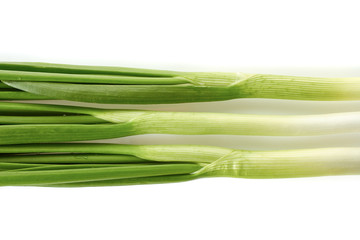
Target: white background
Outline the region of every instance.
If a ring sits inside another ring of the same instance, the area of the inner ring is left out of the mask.
[[[120,1],[33,1],[1,0],[0,5],[0,61],[37,61],[97,65],[113,65],[191,71],[236,71],[317,76],[360,76],[360,18],[358,1],[305,0],[299,1],[284,0],[206,1],[191,0],[173,1],[142,0]],[[161,185],[99,188],[66,189],[11,187],[0,188],[0,239],[236,239],[359,239],[360,201],[360,177],[356,176],[296,179],[260,180],[228,179],[203,179],[191,182]],[[340,146],[360,146],[360,133],[333,136],[292,138],[288,137],[194,136],[190,137],[170,136],[138,136],[111,141],[121,143],[146,144],[182,143],[215,145],[246,149],[283,149]],[[217,103],[186,104],[145,107],[151,109],[186,111],[204,111],[273,114],[304,114],[349,111],[360,111],[360,102],[317,102],[244,99]]]

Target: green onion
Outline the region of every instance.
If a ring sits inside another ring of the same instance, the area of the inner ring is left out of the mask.
[[[41,186],[64,187],[108,186],[157,183],[180,182],[205,177],[265,178],[282,178],[348,175],[355,175],[360,174],[360,148],[333,148],[263,151],[252,151],[232,149],[209,146],[187,145],[127,145],[105,144],[72,144],[15,145],[9,146],[0,146],[0,186]],[[59,156],[76,153],[89,154],[131,156],[142,160],[142,162],[125,163],[74,163],[64,164],[47,162],[40,163],[12,162],[7,160],[9,156],[17,157],[23,154],[31,155],[35,158],[44,154],[52,154]]]
[[[0,102],[0,136],[0,144],[46,143],[106,139],[143,134],[171,134],[194,135],[213,135],[217,134],[228,135],[290,136],[306,136],[355,132],[360,130],[360,112],[340,113],[313,115],[287,116],[210,113],[176,112],[169,112],[138,110],[119,110],[55,105]]]
[[[273,75],[265,74],[228,73],[210,72],[183,72],[116,67],[84,66],[41,63],[23,63],[0,63],[0,79],[7,85],[23,91],[11,94],[4,92],[0,99],[60,99],[84,102],[107,103],[152,104],[216,101],[240,98],[264,98],[310,100],[360,100],[360,78],[327,78]],[[21,95],[26,93],[30,95]]]

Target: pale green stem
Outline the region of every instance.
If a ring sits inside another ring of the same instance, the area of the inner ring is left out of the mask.
[[[344,175],[356,175],[360,174],[360,148],[327,148],[322,149],[287,150],[279,151],[243,151],[237,150],[228,155],[222,157],[197,172],[198,176],[215,176],[230,177],[253,178],[283,178],[306,177]]]
[[[128,122],[136,134],[151,134],[155,133],[162,134],[176,134],[191,135],[214,134],[239,135],[283,136],[305,136],[355,132],[360,131],[360,112],[341,113],[314,115],[295,115],[287,116],[265,115],[232,114],[220,113],[162,112],[130,110],[115,111],[117,110],[108,110],[101,113],[94,114],[93,116],[115,123]]]
[[[330,100],[334,101],[341,100],[360,100],[360,78],[328,78],[310,77],[290,76],[259,74],[254,74],[236,83],[239,93],[238,97],[249,98],[267,98],[282,99],[305,100]]]

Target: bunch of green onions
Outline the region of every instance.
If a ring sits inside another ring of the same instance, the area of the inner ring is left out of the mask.
[[[360,174],[360,148],[340,148],[268,151],[249,151],[208,146],[188,145],[131,145],[67,142],[106,139],[142,134],[231,135],[284,136],[305,136],[355,132],[360,130],[360,112],[338,113],[313,115],[291,116],[152,111],[144,110],[115,109],[10,102],[0,102],[0,186],[40,186],[63,187],[107,186],[188,181],[203,177],[280,178]],[[112,67],[81,66],[39,63],[0,63],[0,100],[38,100],[57,99],[98,103],[160,104],[170,103],[216,101],[245,97],[314,100],[360,100],[360,78],[316,78],[237,73],[193,73]]]

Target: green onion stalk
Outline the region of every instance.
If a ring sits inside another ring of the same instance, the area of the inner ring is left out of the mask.
[[[146,110],[120,110],[70,106],[6,102],[0,102],[0,144],[54,143],[59,142],[94,140],[116,138],[134,135],[147,134],[170,134],[193,135],[237,135],[272,136],[305,136],[360,132],[360,112],[337,113],[314,115],[292,115],[288,116],[215,113],[175,112],[150,111]]]
[[[132,104],[158,104],[217,101],[241,98],[266,98],[304,100],[360,100],[360,78],[326,78],[261,74],[210,72],[186,72],[99,66],[87,66],[41,63],[3,62],[0,65],[0,79],[2,83],[0,87],[0,99],[7,100],[35,100],[56,99],[95,103]]]
[[[0,146],[0,186],[36,186],[59,187],[85,187],[164,183],[188,181],[204,177],[226,177],[260,179],[328,176],[343,175],[356,175],[360,173],[360,148],[333,148],[263,151],[254,151],[231,149],[211,146],[189,145],[128,145],[85,143],[72,143],[68,144],[49,144]]]

